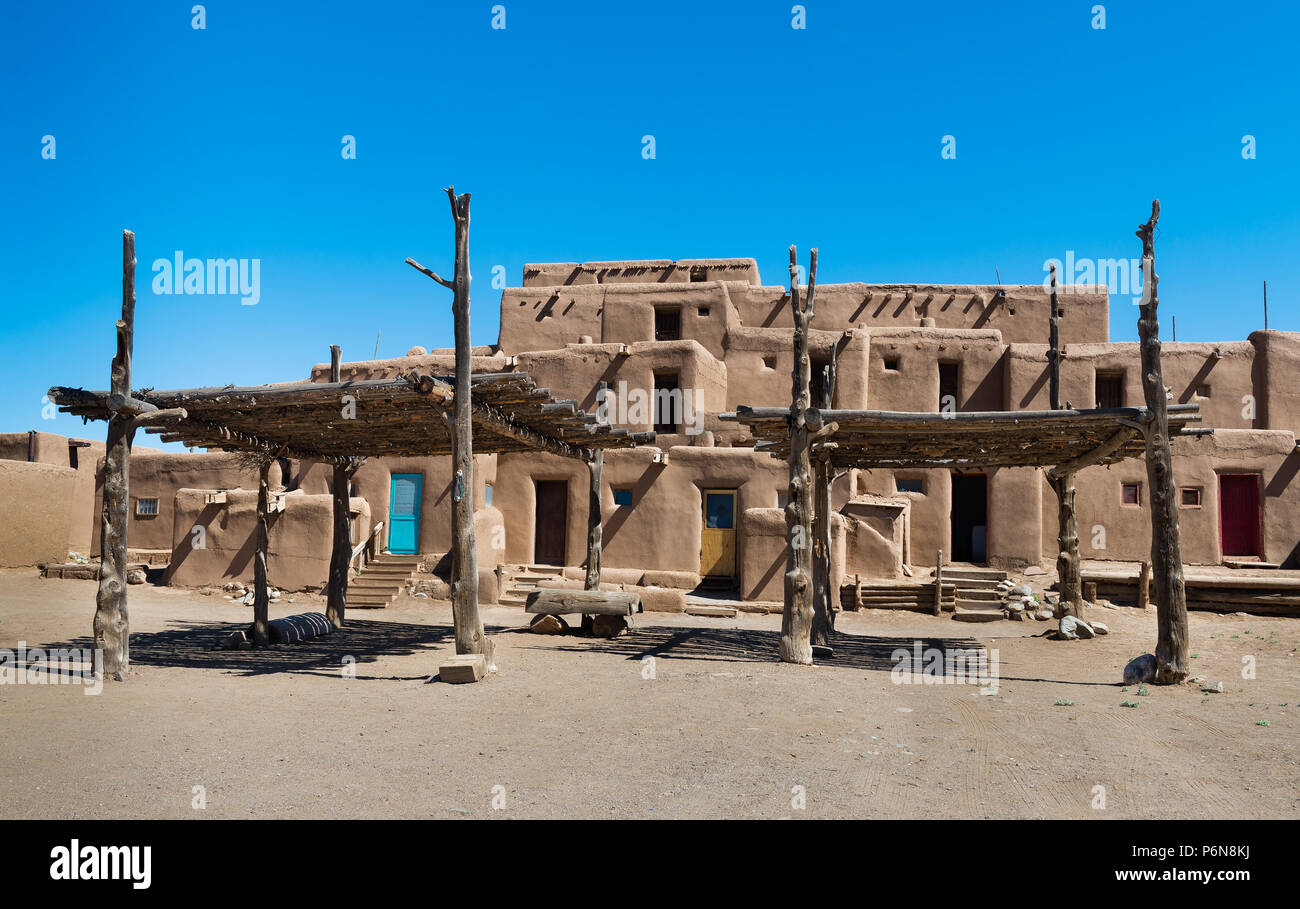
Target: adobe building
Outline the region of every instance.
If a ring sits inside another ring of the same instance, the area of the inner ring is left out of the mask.
[[[745,426],[718,418],[742,405],[787,407],[791,396],[793,326],[787,288],[763,285],[752,258],[526,264],[521,285],[501,292],[499,343],[474,349],[475,373],[527,372],[537,385],[620,428],[657,433],[656,446],[606,452],[602,478],[605,582],[691,589],[704,582],[734,587],[740,600],[781,601],[788,465],[754,448]],[[917,412],[1046,410],[1050,297],[1043,286],[819,284],[812,334],[814,402],[826,391],[833,408]],[[1260,330],[1244,341],[1163,343],[1163,369],[1172,402],[1199,404],[1206,435],[1173,441],[1183,558],[1190,565],[1249,559],[1296,568],[1300,531],[1300,456],[1295,449],[1300,397],[1292,379],[1300,365],[1300,334]],[[1057,554],[1056,499],[1040,468],[1000,468],[977,472],[934,470],[846,470],[832,485],[832,578],[901,578],[911,565],[932,567],[936,557],[1008,569],[1052,564]],[[250,578],[257,472],[232,455],[154,453],[132,461],[132,547],[165,555],[171,583],[194,585]],[[530,452],[476,456],[474,497],[482,600],[497,598],[504,566],[550,565],[580,579],[586,552],[588,476],[583,462]],[[372,459],[355,475],[351,489],[354,543],[375,533],[375,548],[442,559],[450,547],[451,471],[445,458]],[[1141,405],[1138,344],[1109,342],[1109,298],[1104,287],[1061,287],[1061,400],[1076,408]],[[284,506],[271,530],[270,582],[289,589],[323,585],[329,564],[331,469],[285,459],[272,478]],[[1135,562],[1149,557],[1146,462],[1135,459],[1077,474],[1081,557]],[[416,348],[403,358],[343,363],[342,379],[393,378],[413,370],[451,374],[453,351]],[[81,483],[68,537],[92,546],[99,512]],[[197,525],[218,544],[196,554],[191,543]],[[319,364],[308,380],[327,382],[330,364]],[[2,456],[24,460],[17,444],[0,449]]]

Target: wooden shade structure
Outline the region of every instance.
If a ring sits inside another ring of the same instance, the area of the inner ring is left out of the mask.
[[[356,381],[133,391],[131,397],[162,409],[185,408],[187,417],[146,430],[160,434],[163,442],[179,441],[187,446],[237,452],[273,452],[283,448],[283,457],[336,464],[366,457],[452,455],[454,448],[452,433],[442,414],[454,408],[454,389],[448,377],[411,373],[400,377]],[[653,444],[655,433],[615,429],[577,408],[575,401],[555,399],[547,388],[538,388],[526,372],[473,375],[471,397],[475,452],[483,454],[541,450],[573,458],[590,459],[596,449]],[[60,410],[88,419],[105,420],[111,415],[110,392],[54,386],[48,393]]]
[[[827,437],[836,444],[825,452],[831,466],[842,468],[928,468],[973,469],[1004,467],[1058,468],[1062,473],[1145,455],[1142,427],[1150,418],[1145,406],[1107,409],[949,413],[916,413],[888,411],[809,409],[804,416],[809,426],[817,430],[834,422],[838,428]],[[789,412],[785,407],[738,407],[736,412],[720,414],[718,418],[746,425],[755,442],[755,448],[785,460],[790,450]],[[1199,434],[1187,425],[1200,421],[1199,404],[1169,405],[1170,436]]]

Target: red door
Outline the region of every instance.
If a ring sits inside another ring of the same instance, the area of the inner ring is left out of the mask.
[[[1256,474],[1224,474],[1220,476],[1219,491],[1221,550],[1223,557],[1260,556],[1260,512],[1259,501],[1260,479]]]

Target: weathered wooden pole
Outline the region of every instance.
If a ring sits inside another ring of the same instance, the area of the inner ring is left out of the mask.
[[[267,571],[267,553],[269,546],[269,535],[268,524],[269,472],[273,459],[267,458],[260,463],[257,508],[257,526],[254,561],[254,616],[251,632],[253,643],[257,646],[265,646],[268,642],[269,601]]]
[[[823,443],[814,447],[814,482],[815,492],[813,530],[813,622],[811,638],[812,645],[830,647],[830,637],[834,632],[837,602],[831,588],[831,487],[834,476],[829,461],[829,449],[834,447],[834,443]],[[816,404],[821,409],[832,408],[835,367],[833,359],[823,367],[820,399]]]
[[[601,565],[603,536],[601,490],[604,454],[602,449],[595,449],[587,462],[589,473],[589,503],[587,561],[584,590],[599,590],[601,581]]]
[[[349,565],[351,556],[350,492],[349,487],[353,466],[345,462],[336,462],[333,466],[332,499],[332,548],[327,591],[326,617],[337,628],[342,628],[345,620]],[[331,345],[330,382],[335,383],[341,382],[341,348],[337,345]]]
[[[1174,684],[1183,681],[1189,673],[1189,648],[1185,585],[1181,557],[1176,492],[1172,468],[1166,389],[1162,374],[1158,316],[1158,277],[1154,269],[1154,233],[1160,213],[1159,200],[1153,200],[1151,217],[1135,231],[1142,243],[1143,292],[1138,323],[1143,385],[1148,421],[1145,425],[1147,471],[1152,532],[1151,563],[1156,599],[1158,634],[1155,654],[1157,665],[1155,683]]]
[[[126,586],[129,509],[129,463],[135,425],[129,413],[114,411],[108,420],[101,518],[101,559],[93,631],[95,649],[103,650],[103,670],[105,675],[122,681],[130,670],[128,607]],[[135,298],[135,256],[133,231],[123,230],[122,309],[121,319],[116,322],[116,352],[111,364],[110,383],[111,395],[118,400],[130,398]]]
[[[1075,479],[1073,472],[1059,474],[1049,473],[1048,478],[1058,501],[1058,555],[1057,562],[1059,605],[1056,611],[1058,617],[1065,615],[1080,617],[1082,613],[1081,566],[1076,512]],[[1053,263],[1050,267],[1050,319],[1048,359],[1049,371],[1049,403],[1052,410],[1061,410],[1060,389],[1060,365],[1059,324],[1060,310],[1057,287],[1056,267]]]
[[[812,664],[811,631],[813,616],[812,589],[812,549],[813,481],[810,454],[810,433],[806,420],[806,412],[810,406],[811,362],[809,352],[809,328],[813,317],[817,252],[815,248],[811,251],[807,295],[801,298],[796,249],[791,245],[789,270],[794,333],[793,337],[792,404],[790,414],[789,494],[785,512],[788,534],[782,627],[779,649],[781,661],[799,664]]]
[[[943,582],[942,575],[943,555],[941,547],[936,554],[936,565],[934,574],[935,580],[935,590],[934,603],[932,611],[933,615],[937,616],[941,614],[942,610],[942,594]]]

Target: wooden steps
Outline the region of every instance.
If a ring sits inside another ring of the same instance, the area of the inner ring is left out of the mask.
[[[502,593],[498,597],[498,605],[507,606],[526,606],[528,596],[540,589],[537,582],[560,580],[564,578],[562,566],[542,565],[507,566],[503,573]]]
[[[1184,571],[1187,609],[1225,613],[1244,612],[1264,616],[1300,617],[1300,573],[1287,571],[1267,576],[1209,574]],[[1083,584],[1096,583],[1098,597],[1122,605],[1136,606],[1138,601],[1138,578],[1136,572],[1129,574],[1117,571],[1085,571],[1081,573]]]
[[[841,587],[841,604],[844,609],[854,611],[865,608],[901,609],[913,611],[932,612],[934,604],[934,583],[899,583],[884,581],[867,581],[856,584],[848,582]],[[947,582],[945,576],[942,593],[942,609],[950,612],[955,608],[956,586]]]
[[[398,555],[383,553],[367,566],[360,575],[355,575],[349,579],[346,602],[348,608],[385,608],[400,594],[419,565],[420,559],[419,555]]]

